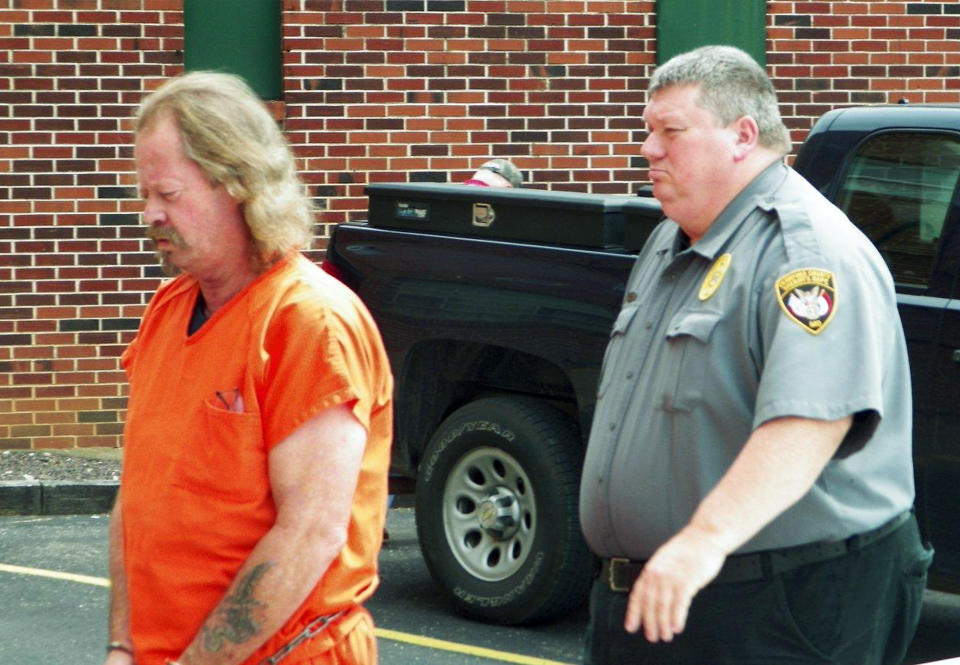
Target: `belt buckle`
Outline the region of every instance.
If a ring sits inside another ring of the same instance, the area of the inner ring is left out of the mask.
[[[608,577],[608,585],[613,592],[622,593],[626,593],[630,591],[630,587],[623,587],[618,585],[616,581],[615,569],[620,564],[628,564],[630,559],[615,557],[609,560]]]

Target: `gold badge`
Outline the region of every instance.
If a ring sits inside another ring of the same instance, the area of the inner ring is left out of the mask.
[[[808,268],[793,271],[778,279],[775,285],[777,301],[789,318],[812,334],[817,335],[825,329],[835,313],[836,301],[836,285],[833,273],[820,269]]]
[[[725,253],[716,260],[705,277],[701,285],[698,297],[700,301],[704,301],[713,296],[720,286],[728,269],[732,259],[731,254]]]

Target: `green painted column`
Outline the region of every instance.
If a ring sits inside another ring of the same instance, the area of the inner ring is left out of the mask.
[[[763,67],[766,63],[766,0],[657,0],[657,63],[662,64],[675,55],[709,44],[725,44],[739,47],[751,55]]]
[[[281,0],[184,0],[184,45],[185,67],[186,71],[205,70],[225,71],[242,76],[263,99],[272,100],[282,97],[281,20]]]

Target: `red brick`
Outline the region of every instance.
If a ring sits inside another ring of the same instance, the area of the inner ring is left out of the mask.
[[[68,449],[75,448],[76,437],[66,436],[58,437],[38,437],[33,439],[31,448],[37,450]]]
[[[905,2],[886,1],[880,0],[874,0],[868,9],[870,13],[899,14],[906,13],[907,9]]]
[[[94,429],[94,424],[82,424],[75,422],[59,423],[53,424],[52,429],[53,434],[57,436],[68,436],[89,435],[93,433]],[[80,400],[63,400],[61,403],[61,409],[68,410],[72,410],[76,408],[68,405],[71,403]],[[91,400],[91,408],[95,408],[98,406],[95,401]]]

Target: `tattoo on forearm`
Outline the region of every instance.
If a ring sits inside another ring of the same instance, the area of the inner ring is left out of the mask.
[[[263,576],[273,564],[266,562],[258,565],[240,580],[233,594],[225,597],[220,606],[208,620],[202,630],[204,648],[210,652],[219,652],[227,641],[237,644],[247,641],[259,631],[261,624],[255,614],[258,609],[266,606],[254,597],[255,588]]]

